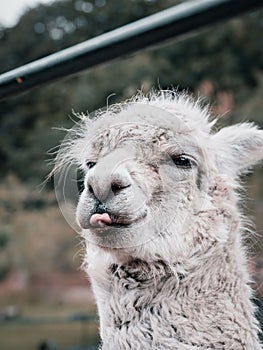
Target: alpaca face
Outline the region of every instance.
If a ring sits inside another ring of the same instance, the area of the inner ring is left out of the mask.
[[[229,230],[221,228],[234,224],[225,220],[231,220],[230,210],[237,204],[234,192],[237,177],[263,158],[263,132],[248,123],[223,128],[215,133],[212,127],[216,122],[209,122],[208,112],[186,96],[178,96],[172,92],[161,92],[149,98],[142,98],[109,108],[107,111],[96,114],[94,119],[84,116],[75,130],[70,131],[69,138],[65,140],[58,154],[54,172],[70,165],[75,164],[84,171],[84,190],[79,199],[76,214],[77,221],[86,240],[98,246],[115,252],[117,248],[124,248],[137,257],[157,256],[172,260],[176,256],[188,259],[195,252],[219,241],[227,241]]]
[[[205,169],[202,149],[187,127],[178,121],[179,131],[167,129],[164,125],[147,124],[135,115],[134,120],[130,117],[128,123],[122,122],[102,128],[94,122],[97,132],[87,146],[88,151],[85,155],[85,173],[84,190],[81,195],[77,209],[77,222],[83,230],[87,239],[93,243],[106,248],[133,248],[168,235],[178,236],[178,241],[183,237],[183,231],[188,230],[196,211],[201,210],[202,204],[200,200],[201,183],[201,176]]]

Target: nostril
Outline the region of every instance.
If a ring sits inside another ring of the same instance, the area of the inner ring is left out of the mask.
[[[111,189],[114,193],[120,190],[121,190],[121,186],[120,185],[116,183],[112,183],[111,185]]]
[[[130,184],[126,185],[116,182],[113,182],[111,185],[111,189],[114,194],[115,194],[124,189],[130,187]]]
[[[94,191],[91,185],[89,183],[88,188],[89,193],[93,194],[94,196]]]

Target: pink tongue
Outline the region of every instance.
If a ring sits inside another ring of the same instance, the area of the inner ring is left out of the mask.
[[[90,225],[96,227],[103,227],[112,223],[112,221],[110,217],[107,213],[102,213],[104,214],[93,214],[90,219]]]

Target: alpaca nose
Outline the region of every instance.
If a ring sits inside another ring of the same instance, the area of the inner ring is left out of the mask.
[[[89,177],[87,182],[87,186],[89,193],[95,197],[99,202],[103,203],[111,196],[115,196],[121,193],[126,189],[131,186],[131,180],[128,171],[125,171],[125,169],[122,169],[111,174],[109,174],[101,169],[101,171],[96,171],[93,176]]]

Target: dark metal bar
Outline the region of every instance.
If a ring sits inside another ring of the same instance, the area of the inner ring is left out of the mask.
[[[193,0],[185,2],[173,7],[142,19],[109,32],[38,60],[0,75],[0,99],[6,98],[14,94],[20,93],[47,82],[71,75],[104,62],[106,62],[124,55],[133,53],[145,48],[179,36],[204,27],[208,25],[254,9],[263,5],[262,0]]]

